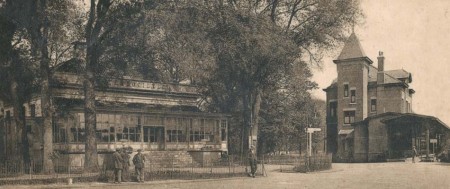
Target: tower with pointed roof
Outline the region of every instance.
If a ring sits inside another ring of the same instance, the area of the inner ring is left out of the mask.
[[[337,72],[337,77],[330,86],[324,89],[327,99],[327,151],[335,154],[335,156],[344,159],[350,159],[359,153],[357,148],[353,148],[359,140],[353,133],[354,130],[353,123],[362,121],[371,116],[386,112],[395,112],[404,113],[411,112],[411,105],[413,90],[408,88],[411,81],[411,74],[403,70],[397,70],[385,71],[384,60],[386,60],[381,51],[378,58],[378,68],[372,65],[373,62],[365,53],[356,34],[353,32],[347,39],[341,52],[337,58],[332,61],[336,64]]]

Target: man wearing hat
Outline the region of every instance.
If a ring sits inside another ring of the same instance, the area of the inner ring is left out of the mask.
[[[135,168],[137,180],[139,182],[144,182],[144,174],[143,169],[144,171],[145,156],[140,152],[143,150],[139,149],[137,151],[138,153],[134,156],[132,160],[134,165],[135,165]]]
[[[114,179],[115,183],[121,183],[122,172],[123,166],[123,160],[121,154],[119,153],[120,151],[120,149],[115,149],[117,150],[113,153],[114,167],[114,173],[115,177]]]
[[[252,145],[249,150],[248,155],[249,162],[251,170],[251,172],[250,176],[255,177],[255,175],[257,168],[257,162],[256,155],[254,150],[254,146]]]

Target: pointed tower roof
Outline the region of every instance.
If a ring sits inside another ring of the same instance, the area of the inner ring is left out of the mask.
[[[350,59],[355,58],[366,57],[365,53],[362,47],[361,46],[360,42],[355,33],[353,32],[349,37],[345,43],[344,47],[339,56],[337,59],[338,60]]]
[[[345,43],[344,47],[336,60],[333,60],[334,63],[345,62],[352,61],[358,59],[365,60],[368,64],[372,64],[373,62],[366,55],[362,47],[358,38],[354,32],[352,32],[352,33],[348,38]]]

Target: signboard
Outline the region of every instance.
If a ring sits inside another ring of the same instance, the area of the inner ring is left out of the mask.
[[[437,143],[437,139],[430,139],[430,143]]]
[[[317,131],[321,131],[321,128],[307,128],[307,133],[312,133]]]

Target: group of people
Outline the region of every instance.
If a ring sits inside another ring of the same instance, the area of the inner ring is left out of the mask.
[[[113,155],[114,165],[114,177],[115,175],[114,182],[117,183],[121,183],[122,181],[126,182],[129,181],[129,168],[131,164],[130,163],[130,156],[126,149],[116,149],[116,150]],[[138,149],[137,151],[138,153],[133,157],[132,161],[135,167],[136,177],[138,182],[144,182],[144,172],[143,172],[145,161],[145,156],[141,153],[142,149]]]
[[[131,166],[130,161],[130,156],[126,149],[118,149],[113,153],[114,167],[114,183],[119,183],[119,185],[122,181],[126,182],[129,181],[129,167]],[[134,155],[132,161],[135,167],[136,178],[138,182],[144,182],[144,171],[145,161],[146,161],[145,157],[141,152],[143,151],[139,148],[136,155]],[[250,176],[254,178],[256,173],[257,167],[257,160],[254,147],[252,146],[249,150],[248,158],[250,167]]]

